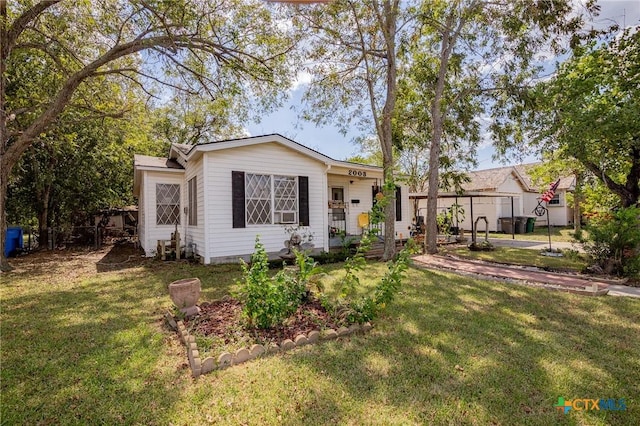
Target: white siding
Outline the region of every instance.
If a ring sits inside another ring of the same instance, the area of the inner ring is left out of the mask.
[[[145,206],[144,211],[144,215],[140,214],[140,217],[144,216],[143,220],[144,226],[144,240],[140,240],[141,244],[147,256],[151,256],[155,255],[157,247],[157,240],[162,239],[170,240],[171,234],[175,229],[175,225],[156,225],[156,183],[173,184],[177,184],[181,185],[181,204],[184,200],[184,193],[186,189],[183,172],[161,172],[143,171],[143,185],[140,190],[141,192],[140,197],[144,202]],[[186,217],[184,213],[184,204],[180,205],[180,224],[178,228],[184,241]]]
[[[495,232],[498,228],[498,214],[501,207],[497,202],[495,198],[485,197],[473,197],[473,222],[480,216],[485,216],[487,219],[490,232]],[[459,214],[459,226],[465,230],[470,231],[472,226],[471,215],[471,202],[469,197],[458,197],[458,203],[465,212]],[[438,200],[438,214],[455,203],[455,198],[442,198]],[[419,201],[419,215],[426,217],[427,200],[423,199]],[[480,232],[485,230],[484,221],[478,222]],[[510,210],[510,199],[508,199],[509,207]],[[455,217],[454,219],[454,227],[455,225]]]
[[[186,245],[191,243],[195,244],[196,253],[201,256],[205,257],[205,222],[204,207],[205,209],[204,193],[205,185],[203,177],[203,162],[201,158],[197,161],[191,161],[186,164],[184,189],[181,195],[182,201],[182,211],[184,214],[184,207],[188,206],[188,187],[187,182],[194,177],[196,177],[197,187],[197,226],[188,226],[188,215],[183,216],[185,223],[183,237],[183,244]]]
[[[138,202],[138,226],[137,224],[138,239],[140,246],[146,251],[147,244],[145,239],[146,233],[146,229],[145,227],[147,222],[145,215],[146,209],[144,193],[146,185],[146,173],[143,172],[142,174],[139,191]]]
[[[207,231],[209,252],[206,259],[214,262],[223,261],[232,261],[238,257],[250,255],[253,251],[257,234],[268,252],[274,253],[285,247],[283,243],[288,237],[283,225],[266,225],[260,226],[248,225],[244,228],[232,228],[232,200],[231,181],[232,171],[241,171],[246,173],[269,174],[278,174],[296,176],[309,176],[309,199],[310,231],[313,235],[316,248],[327,248],[328,235],[326,223],[326,189],[327,185],[325,172],[326,166],[322,163],[275,143],[262,144],[204,153],[207,186],[205,211],[209,220],[210,227]]]
[[[335,175],[329,174],[328,180],[327,194],[330,198],[331,188],[336,187],[344,188],[345,207],[346,215],[346,230],[347,234],[356,235],[360,235],[362,230],[358,225],[357,218],[360,213],[367,212],[372,209],[372,187],[376,185],[376,180],[368,178],[357,178],[341,175]],[[403,238],[408,238],[411,221],[411,208],[408,196],[408,188],[402,184],[401,189],[401,221],[395,221],[395,230],[396,238],[400,238],[401,233]],[[379,183],[382,178],[382,171],[377,181]],[[359,200],[359,203],[352,203],[352,200]],[[369,172],[368,175],[373,174]]]
[[[553,226],[567,226],[571,224],[573,219],[573,209],[567,205],[567,194],[565,190],[561,190],[557,192],[560,199],[560,205],[548,205],[550,224]],[[533,193],[528,193],[525,198],[525,215],[534,216],[533,210],[538,204],[538,198],[543,194]],[[536,218],[536,226],[546,226],[547,222],[547,215]],[[543,205],[547,206],[544,202]]]

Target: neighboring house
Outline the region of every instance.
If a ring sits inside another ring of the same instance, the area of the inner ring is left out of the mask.
[[[134,193],[139,203],[138,233],[140,243],[148,257],[155,254],[158,240],[168,240],[177,225],[183,244],[195,252],[206,263],[222,263],[250,257],[257,235],[271,255],[281,250],[289,236],[285,228],[300,225],[300,234],[311,235],[316,250],[328,251],[332,243],[340,244],[339,234],[359,235],[363,232],[357,217],[372,208],[374,196],[383,178],[382,168],[335,160],[280,135],[275,134],[190,145],[172,144],[167,158],[136,155],[134,161]],[[406,237],[411,222],[407,188],[401,185],[396,192],[396,235]]]
[[[536,217],[536,225],[547,225],[547,216],[537,217],[533,212],[542,194],[549,187],[535,188],[527,171],[536,164],[525,164],[468,172],[470,182],[462,184],[463,194],[457,194],[452,191],[439,191],[438,212],[443,211],[456,202],[461,205],[464,212],[464,218],[457,226],[467,230],[471,230],[471,212],[474,219],[480,216],[486,216],[490,231],[501,231],[500,218],[510,218],[514,216]],[[564,226],[571,225],[573,221],[573,210],[567,202],[567,193],[574,190],[575,182],[573,176],[561,178],[554,198],[548,203],[550,225],[555,226]],[[426,212],[426,193],[411,193],[410,198],[419,200],[419,215],[424,216]],[[483,231],[484,226],[478,228]]]

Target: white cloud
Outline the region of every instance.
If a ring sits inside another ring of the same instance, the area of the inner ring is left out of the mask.
[[[309,85],[311,83],[312,79],[312,75],[306,71],[302,71],[297,74],[296,78],[293,83],[289,90],[292,92],[298,90],[300,87]]]

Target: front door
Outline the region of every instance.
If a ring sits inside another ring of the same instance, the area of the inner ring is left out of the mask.
[[[346,232],[346,220],[345,201],[344,187],[331,187],[331,198],[329,212],[330,236],[333,237]]]

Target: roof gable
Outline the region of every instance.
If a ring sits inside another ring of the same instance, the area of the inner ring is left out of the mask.
[[[516,170],[513,166],[504,167],[468,172],[467,174],[471,181],[462,184],[461,186],[463,190],[467,192],[480,191],[495,192],[511,178],[512,178],[526,191],[530,191],[531,188],[528,184]]]
[[[185,161],[196,158],[203,153],[226,149],[269,143],[277,143],[290,149],[327,165],[348,167],[355,165],[373,170],[382,170],[381,167],[336,160],[304,145],[278,134],[269,134],[267,135],[255,136],[208,142],[192,145],[173,144],[170,152],[170,156],[174,155],[183,157]]]

